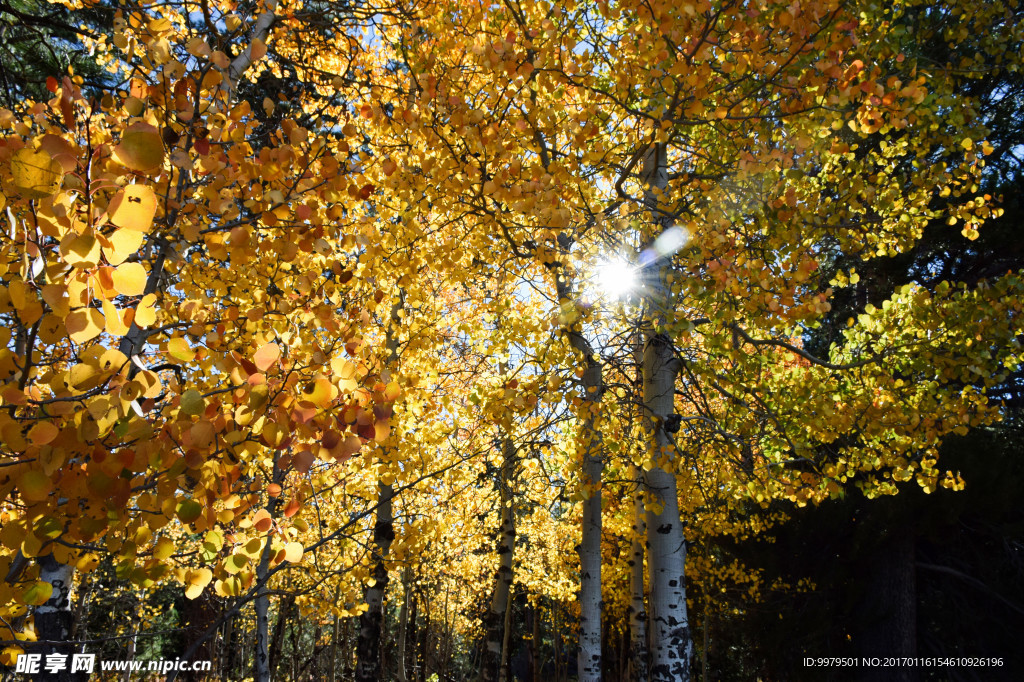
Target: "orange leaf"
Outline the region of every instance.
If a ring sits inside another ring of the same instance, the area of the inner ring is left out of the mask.
[[[255,62],[261,59],[267,52],[267,47],[264,41],[257,38],[252,41],[251,48],[251,53],[252,61]]]
[[[52,442],[61,431],[53,423],[46,421],[38,423],[31,428],[28,433],[28,437],[31,442],[36,445],[43,445]]]
[[[266,509],[261,509],[253,516],[253,527],[260,533],[269,531],[273,524],[272,518]]]
[[[286,518],[290,518],[296,514],[300,510],[302,505],[300,501],[296,498],[292,498],[286,505],[283,512]]]
[[[281,353],[280,347],[275,343],[271,343],[263,346],[253,355],[253,362],[260,371],[265,372],[277,361]]]
[[[312,466],[315,460],[315,455],[309,450],[302,450],[293,456],[292,460],[295,470],[301,473],[308,473]]]

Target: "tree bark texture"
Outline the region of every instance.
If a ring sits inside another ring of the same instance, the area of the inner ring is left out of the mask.
[[[580,439],[582,447],[582,487],[586,492],[583,503],[581,543],[579,547],[580,569],[580,583],[579,602],[581,607],[577,672],[579,682],[600,682],[602,671],[602,573],[601,543],[602,527],[602,483],[604,464],[602,449],[602,438],[598,424],[601,395],[603,388],[602,364],[592,345],[579,329],[577,324],[565,331],[570,344],[582,358],[583,370],[582,382],[584,390],[580,421]],[[556,288],[560,303],[571,303],[575,295],[569,274],[562,272],[556,278]]]
[[[73,622],[73,614],[71,606],[71,592],[73,584],[74,567],[59,562],[51,553],[37,559],[40,567],[39,578],[41,582],[49,583],[53,589],[51,596],[45,603],[35,608],[34,613],[35,628],[39,639],[63,643],[59,644],[44,643],[32,651],[43,654],[43,661],[48,654],[62,654],[70,657],[73,652],[73,647],[69,641]],[[58,680],[62,682],[80,679],[81,675],[71,675],[68,665],[65,670],[55,673],[39,673],[38,680]]]
[[[258,584],[262,585],[254,601],[256,621],[255,682],[270,682],[272,673],[270,654],[269,625],[269,616],[270,598],[267,590],[266,581],[270,567],[270,559],[273,552],[271,539],[268,534],[256,571]],[[276,497],[270,497],[266,508],[272,518],[276,517],[276,511],[280,498]],[[280,484],[284,477],[284,472],[279,467],[275,459],[272,477],[273,483]]]
[[[505,626],[505,614],[510,605],[510,595],[513,578],[515,536],[516,535],[512,488],[517,452],[510,438],[503,439],[503,451],[502,464],[499,471],[500,507],[500,527],[497,551],[499,560],[491,603],[484,619],[486,638],[481,667],[481,679],[485,682],[495,682],[500,679],[505,662],[502,658]]]
[[[643,497],[643,488],[640,483],[641,473],[635,465],[631,470],[631,474],[638,482],[637,491],[634,497],[634,521],[632,527],[633,536],[631,541],[629,565],[630,569],[630,604],[628,612],[629,620],[629,674],[628,679],[632,682],[646,682],[648,677],[647,624],[648,614],[645,605],[645,586],[644,571],[646,528],[645,511]]]
[[[365,588],[364,599],[368,609],[360,615],[357,645],[357,661],[355,675],[356,682],[378,682],[382,679],[381,660],[381,639],[383,619],[383,602],[389,580],[386,559],[395,536],[392,502],[394,495],[393,485],[380,482],[378,486],[378,502],[374,529],[372,555],[374,584]],[[398,300],[393,304],[386,339],[389,367],[397,364],[399,344],[397,329],[401,322],[399,312],[404,304],[404,296],[400,290]]]
[[[654,682],[679,682],[689,680],[693,650],[688,618],[684,583],[685,569],[685,543],[679,508],[675,473],[671,469],[671,444],[665,429],[665,420],[673,414],[674,392],[677,363],[671,342],[663,334],[647,334],[644,352],[644,404],[652,467],[645,473],[645,485],[653,505],[646,512],[652,641],[650,679]]]
[[[912,658],[917,656],[916,571],[915,538],[912,530],[900,529],[874,552],[869,577],[870,597],[866,605],[869,610],[868,626],[861,647],[863,656]],[[872,668],[865,669],[864,681],[916,682],[920,677],[914,667],[901,667],[888,670]]]
[[[381,678],[381,639],[383,616],[383,601],[389,580],[385,559],[395,536],[393,522],[392,500],[394,495],[393,486],[379,483],[379,496],[373,540],[374,549],[372,558],[374,567],[372,575],[375,584],[367,587],[363,597],[368,607],[359,618],[359,630],[357,646],[356,682],[378,682]]]
[[[409,603],[411,595],[411,568],[406,564],[402,574],[403,599],[400,609],[397,635],[396,670],[396,681],[401,682],[407,682],[406,669],[406,648],[410,608]]]
[[[674,415],[675,383],[679,368],[671,338],[661,332],[672,308],[670,291],[664,280],[666,266],[672,254],[656,254],[654,262],[646,267],[644,338],[642,371],[644,420],[650,463],[645,475],[645,485],[652,507],[647,510],[648,567],[650,574],[651,682],[689,682],[693,648],[687,613],[684,582],[685,570],[685,542],[678,504],[677,484],[673,465],[674,451],[666,425]],[[652,216],[652,222],[664,230],[671,226],[659,209],[658,196],[667,188],[668,177],[664,143],[649,146],[644,155],[641,179],[646,185],[644,201]]]

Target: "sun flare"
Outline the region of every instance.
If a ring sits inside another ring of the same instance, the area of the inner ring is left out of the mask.
[[[623,259],[614,259],[600,262],[596,269],[596,284],[603,297],[609,299],[619,299],[623,298],[636,288],[638,283],[637,268]]]

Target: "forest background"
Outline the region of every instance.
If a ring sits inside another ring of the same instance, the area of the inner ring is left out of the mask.
[[[1017,3],[831,1],[405,2],[70,1],[0,0],[0,319],[0,661],[10,673],[20,654],[88,652],[106,660],[208,659],[216,679],[577,680],[1018,679],[1024,667],[1024,514],[1021,507],[1021,195],[1024,17]],[[804,659],[860,656],[984,660],[987,664],[820,670]],[[43,678],[85,679],[66,670]]]

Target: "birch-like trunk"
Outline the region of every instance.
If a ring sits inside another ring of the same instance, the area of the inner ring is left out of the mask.
[[[646,514],[650,580],[650,603],[652,644],[650,676],[651,682],[681,682],[689,680],[692,644],[688,620],[684,581],[685,575],[685,542],[678,504],[676,477],[671,468],[672,459],[671,444],[665,429],[665,421],[672,414],[677,361],[670,341],[665,335],[651,334],[646,341],[644,355],[644,402],[651,460],[656,464],[645,473],[645,485],[653,504]]]
[[[600,435],[595,427],[595,421],[601,383],[601,365],[591,357],[584,372],[583,382],[588,400],[584,402],[584,408],[591,411],[584,424],[581,436],[584,440],[583,483],[587,492],[583,505],[582,536],[579,552],[580,560],[580,643],[577,662],[579,682],[600,682],[602,669],[601,649],[602,637],[601,607],[602,577],[601,537],[602,533],[602,502],[601,485],[604,464],[602,456]]]
[[[359,618],[359,631],[357,643],[357,662],[355,674],[355,682],[379,682],[381,678],[381,655],[380,650],[383,616],[383,600],[389,581],[386,560],[394,536],[392,501],[394,494],[393,486],[379,483],[379,496],[373,540],[374,549],[372,559],[374,567],[372,575],[374,583],[366,588],[363,598],[368,607]]]
[[[71,607],[71,594],[74,571],[72,566],[59,562],[51,553],[37,559],[40,569],[39,580],[51,584],[53,591],[49,600],[34,610],[34,620],[36,632],[39,639],[48,641],[40,646],[37,651],[43,655],[44,659],[50,654],[62,654],[70,656],[73,647],[69,644],[52,644],[48,642],[69,642],[73,620],[73,613]],[[41,679],[69,681],[75,678],[67,670],[51,675],[43,675]]]
[[[674,450],[665,425],[674,414],[674,393],[679,364],[671,338],[660,330],[668,320],[670,309],[670,292],[664,281],[665,260],[663,254],[657,254],[645,280],[647,312],[643,332],[644,341],[642,370],[644,421],[650,465],[644,477],[646,490],[652,505],[647,511],[648,564],[650,575],[650,622],[652,641],[650,682],[689,682],[693,651],[685,594],[685,542],[678,504],[677,484],[673,466]],[[658,196],[667,189],[668,179],[665,145],[657,144],[650,147],[644,156],[642,180],[646,183],[645,204],[652,214],[653,222],[664,229],[670,226],[658,208]]]
[[[266,581],[270,568],[270,560],[273,553],[271,538],[268,534],[256,572],[258,584],[262,585],[254,601],[256,621],[255,682],[270,682],[272,674],[270,655],[269,620],[269,613],[270,601]],[[271,518],[275,518],[280,497],[270,497],[266,508]],[[271,482],[280,484],[284,477],[284,472],[278,465],[275,458]]]
[[[506,612],[509,608],[511,587],[513,580],[514,552],[516,531],[512,489],[516,463],[516,449],[509,437],[503,439],[503,451],[502,464],[499,471],[500,527],[497,551],[499,559],[499,565],[495,575],[495,581],[491,604],[484,618],[486,641],[482,659],[480,679],[484,682],[496,682],[502,678],[507,667],[503,657],[503,645],[505,637]]]
[[[597,425],[603,383],[602,364],[593,347],[580,330],[577,323],[564,331],[572,348],[581,355],[584,368],[582,379],[584,400],[581,412],[580,436],[583,452],[581,485],[586,492],[583,504],[581,541],[579,546],[580,570],[580,584],[579,601],[581,607],[577,672],[579,682],[600,682],[602,670],[602,616],[601,612],[602,592],[602,566],[601,547],[602,525],[602,483],[604,464],[601,433]],[[556,288],[560,305],[571,306],[575,297],[570,274],[561,271],[556,273]]]
[[[630,571],[630,604],[628,612],[629,618],[629,674],[628,679],[632,682],[646,682],[648,677],[647,622],[648,615],[645,605],[645,592],[644,567],[645,551],[644,547],[646,532],[645,510],[640,470],[632,465],[630,477],[637,481],[637,491],[634,496],[634,517],[629,561]]]

